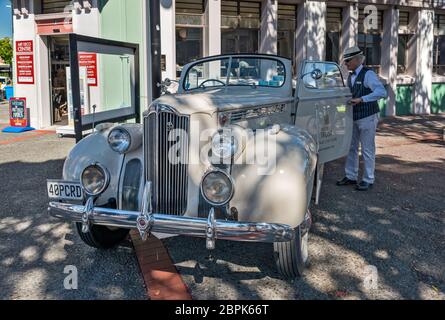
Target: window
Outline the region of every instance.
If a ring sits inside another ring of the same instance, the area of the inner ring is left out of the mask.
[[[413,32],[409,30],[409,26],[410,14],[408,11],[399,11],[399,31],[398,40],[397,63],[398,61],[397,72],[399,74],[403,74],[407,72],[408,54],[408,50],[410,43],[414,36]]]
[[[435,36],[434,39],[433,60],[434,58],[433,69],[433,73],[437,75],[445,76],[445,35],[441,35],[439,36]]]
[[[397,72],[398,74],[402,74],[406,73],[407,69],[408,55],[408,44],[413,35],[405,34],[399,34],[398,39],[398,49],[397,64],[398,62],[397,68]]]
[[[176,0],[175,4],[176,16],[175,15],[176,23],[176,76],[179,78],[184,65],[190,62],[200,58],[203,56],[203,35],[204,19],[203,15],[204,11],[204,2],[201,0]]]
[[[327,26],[326,39],[326,56],[325,61],[332,61],[338,63],[340,58],[340,51],[339,53],[342,19],[342,8],[328,7],[327,10],[327,17],[326,22]]]
[[[223,0],[221,3],[221,28],[227,28],[234,29],[238,28],[255,29],[259,29],[260,25],[261,13],[261,2],[241,1],[227,1]]]
[[[381,53],[382,32],[383,28],[383,11],[379,10],[377,18],[378,20],[378,25],[377,30],[373,29],[367,29],[364,24],[366,16],[364,13],[363,9],[360,9],[359,20],[359,24],[358,45],[365,55],[365,65],[373,70],[378,74],[380,73]]]
[[[221,1],[221,42],[222,40],[221,51],[223,54],[238,53],[254,53],[258,52],[258,45],[259,31],[261,16],[261,2],[245,1]]]
[[[343,77],[340,70],[336,64],[332,63],[321,62],[313,63],[309,62],[305,64],[304,69],[303,83],[304,83],[306,88],[313,89],[331,89],[340,87],[344,87]]]
[[[271,58],[243,57],[233,57],[232,59],[228,58],[223,58],[215,59],[195,64],[188,70],[185,77],[184,88],[186,90],[202,89],[229,86],[257,86],[278,88],[284,85],[286,79],[285,68],[283,64],[278,60]]]
[[[445,76],[445,14],[435,14],[434,33],[433,57],[433,73],[437,75]]]
[[[277,45],[278,55],[286,57],[293,60],[295,49],[295,39],[296,17],[296,5],[285,5],[278,3],[278,38]]]
[[[41,12],[44,14],[56,13],[69,12],[73,9],[73,1],[67,0],[60,0],[62,1],[54,0],[44,0],[42,1]]]
[[[180,74],[184,65],[200,58],[203,56],[203,45],[202,41],[203,37],[203,28],[192,28],[176,27],[176,55],[177,73],[177,77],[180,77]]]

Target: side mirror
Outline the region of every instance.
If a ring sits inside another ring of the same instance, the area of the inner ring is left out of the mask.
[[[311,76],[314,80],[318,80],[322,78],[323,74],[321,70],[319,69],[315,69],[311,72]]]
[[[170,79],[168,78],[167,78],[163,81],[163,85],[167,87],[169,87],[171,84],[172,83]]]
[[[313,70],[302,75],[301,78],[302,79],[306,76],[310,74],[312,78],[312,79],[317,80],[321,79],[323,75],[323,73],[320,69],[316,68],[317,69],[313,69]]]

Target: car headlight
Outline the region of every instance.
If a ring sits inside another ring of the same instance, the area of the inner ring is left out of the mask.
[[[234,192],[234,184],[232,179],[224,172],[220,170],[215,170],[209,172],[205,174],[201,183],[201,192],[205,200],[211,204],[217,206],[222,206],[226,204],[230,201],[233,196]]]
[[[87,195],[93,196],[97,196],[101,194],[108,186],[110,177],[108,171],[104,167],[99,164],[94,164],[89,166],[84,169],[81,175],[81,183],[82,187]]]
[[[117,127],[110,132],[108,136],[108,142],[112,150],[116,152],[121,154],[125,153],[129,150],[131,143],[131,136],[129,132],[121,127]]]
[[[224,160],[232,158],[241,153],[244,147],[245,140],[244,137],[244,130],[240,127],[235,125],[220,129],[212,138],[211,144],[213,157]]]

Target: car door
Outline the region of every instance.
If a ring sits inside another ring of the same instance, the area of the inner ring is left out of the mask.
[[[300,64],[297,79],[296,100],[296,125],[307,130],[313,136],[317,143],[319,165],[345,156],[349,151],[352,135],[352,123],[353,125],[352,106],[347,103],[351,98],[351,94],[349,89],[346,85],[339,67],[336,63],[330,62],[305,61]]]

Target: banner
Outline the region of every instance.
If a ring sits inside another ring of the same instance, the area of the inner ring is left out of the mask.
[[[97,54],[95,53],[79,53],[79,67],[86,67],[87,71],[88,86],[98,86],[97,65]]]
[[[34,62],[33,45],[33,41],[31,40],[29,41],[16,41],[16,58],[17,80],[17,84],[34,84]]]

